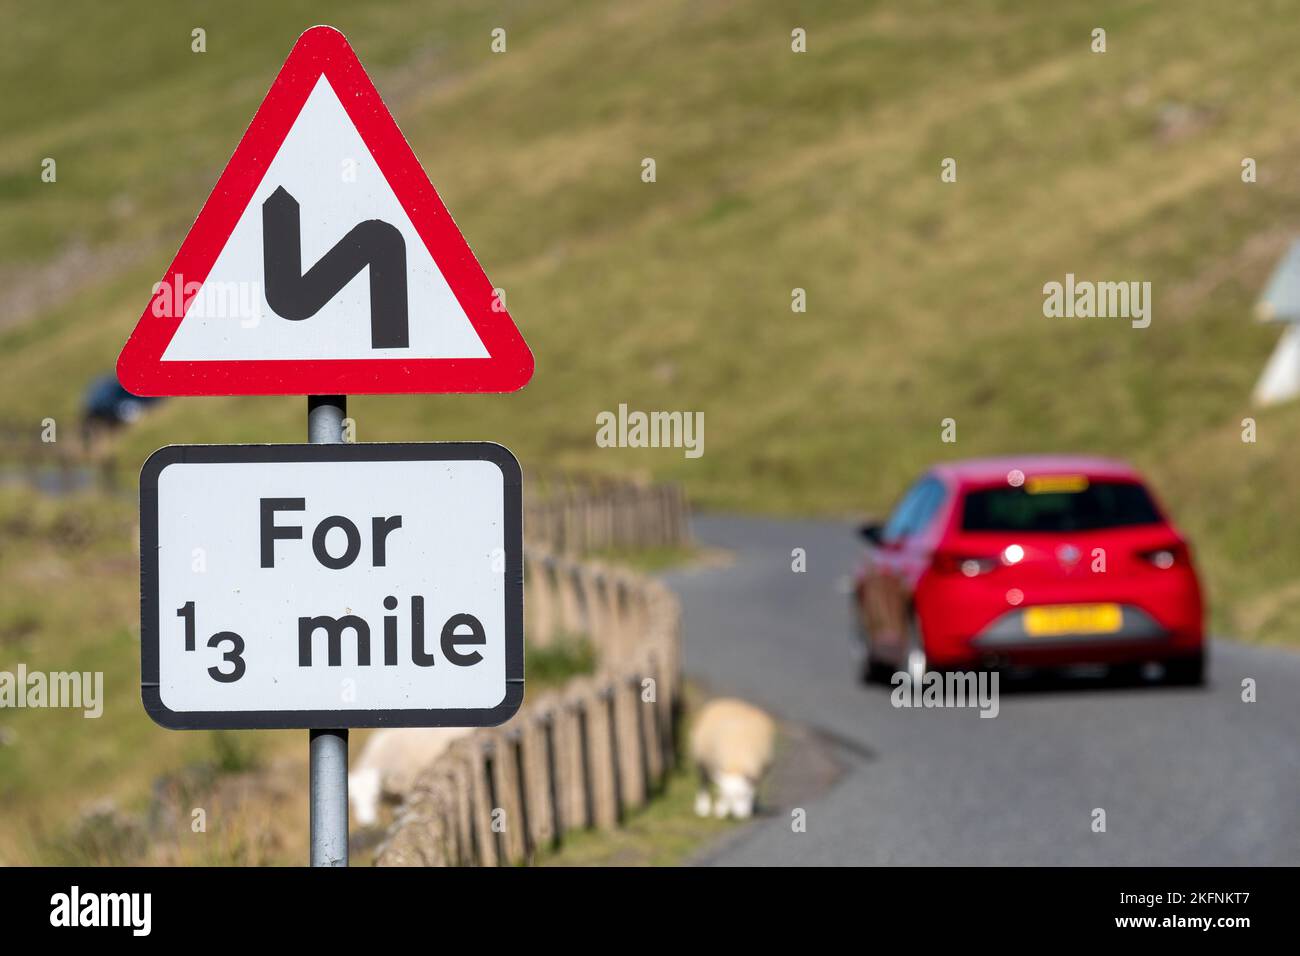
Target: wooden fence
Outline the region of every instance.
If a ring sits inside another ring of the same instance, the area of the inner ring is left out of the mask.
[[[571,680],[563,689],[527,699],[519,714],[503,727],[478,730],[457,741],[420,775],[377,854],[379,866],[504,865],[528,862],[537,850],[560,845],[568,832],[618,826],[627,811],[641,805],[659,791],[677,758],[677,727],[680,704],[680,621],[677,601],[661,583],[630,572],[592,565],[530,549],[525,559],[526,639],[544,647],[562,634],[585,634],[596,647],[598,674]]]
[[[688,546],[691,540],[688,508],[683,488],[674,484],[655,484],[587,475],[526,474],[524,512],[524,523],[529,539],[559,554],[578,555],[593,552]]]
[[[92,445],[86,431],[55,424],[53,433],[48,433],[43,423],[38,422],[28,426],[0,422],[0,483],[17,483],[29,485],[50,493],[69,493],[75,491],[101,489],[115,492],[115,461],[110,452]]]

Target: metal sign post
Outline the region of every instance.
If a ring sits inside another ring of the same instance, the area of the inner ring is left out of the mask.
[[[313,729],[309,730],[310,826],[310,866],[347,866],[349,849],[348,762],[348,729]],[[342,444],[346,412],[346,396],[308,396],[308,444]]]

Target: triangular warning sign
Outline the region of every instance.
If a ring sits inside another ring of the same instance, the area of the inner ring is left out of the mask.
[[[505,307],[504,296],[493,288],[342,33],[321,25],[301,35],[119,357],[117,371],[123,387],[138,395],[217,395],[501,392],[521,388],[533,374],[533,358]]]

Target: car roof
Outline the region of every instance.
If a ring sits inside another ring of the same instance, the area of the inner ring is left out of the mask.
[[[930,473],[952,480],[959,484],[975,484],[1004,482],[1009,472],[1019,470],[1026,476],[1076,474],[1095,480],[1108,479],[1142,482],[1141,476],[1132,466],[1122,461],[1097,456],[1032,454],[1017,456],[1005,456],[959,460],[937,464],[931,468]]]

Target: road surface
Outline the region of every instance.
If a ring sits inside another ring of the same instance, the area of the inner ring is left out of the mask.
[[[683,601],[686,672],[712,692],[740,695],[835,742],[846,769],[838,781],[806,802],[806,832],[793,832],[789,806],[774,809],[703,856],[701,862],[728,865],[804,864],[1261,865],[1300,863],[1300,653],[1215,641],[1208,688],[1112,687],[1096,681],[1044,690],[1002,690],[999,717],[980,719],[976,710],[894,709],[888,687],[861,685],[850,650],[848,599],[841,584],[858,559],[859,545],[851,527],[843,523],[704,516],[694,521],[701,544],[732,551],[732,563],[681,569],[664,576]],[[1258,681],[1258,702],[1242,702],[1241,681],[1248,676]],[[791,571],[793,548],[806,550],[807,572]],[[1106,833],[1092,832],[1095,808],[1105,809]]]

